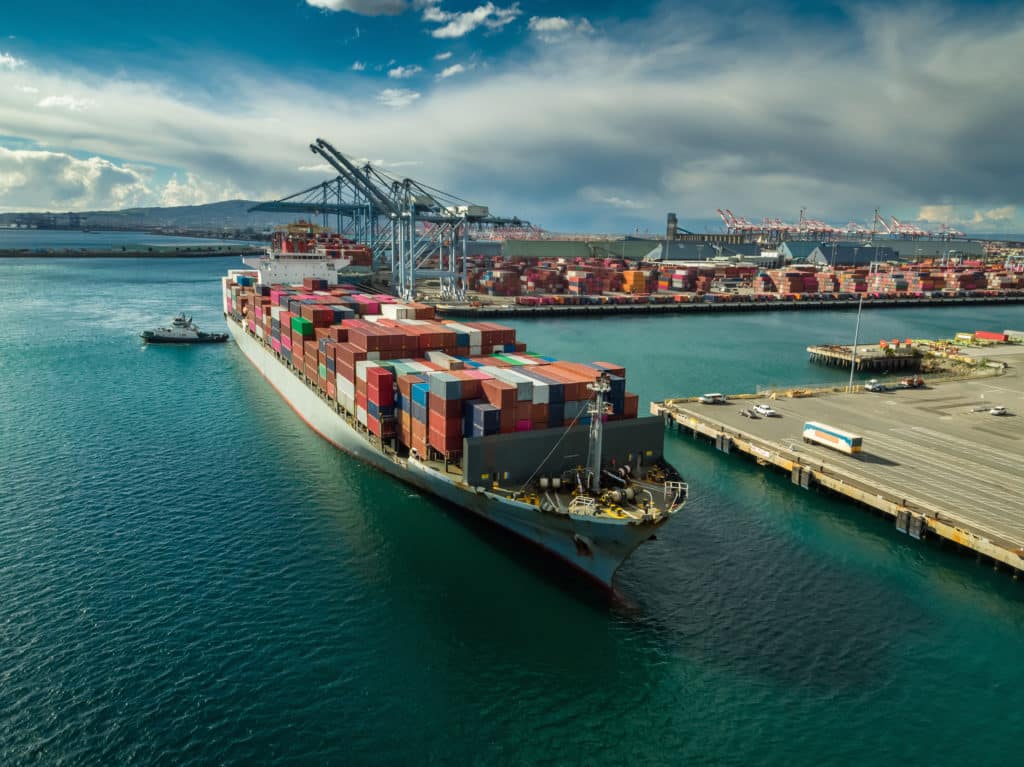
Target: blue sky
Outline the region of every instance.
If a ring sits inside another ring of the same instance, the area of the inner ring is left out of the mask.
[[[44,12],[28,4],[7,8],[0,20],[0,209],[73,210],[283,196],[332,175],[307,148],[320,135],[348,153],[554,230],[606,231],[661,230],[667,210],[701,229],[715,221],[718,207],[749,217],[798,218],[800,208],[834,223],[869,220],[876,206],[889,216],[976,231],[1024,231],[1024,10],[1019,3],[724,3],[616,2],[367,0],[282,0],[255,2],[73,3],[53,0]]]

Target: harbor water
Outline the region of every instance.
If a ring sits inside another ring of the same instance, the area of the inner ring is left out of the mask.
[[[0,760],[1,764],[683,764],[980,764],[1014,760],[1024,723],[1024,585],[949,549],[907,539],[882,518],[819,495],[674,433],[667,436],[667,455],[692,485],[689,506],[624,565],[611,600],[542,554],[341,454],[305,426],[232,345],[144,348],[137,334],[185,310],[204,330],[222,330],[218,279],[237,259],[0,260]],[[820,312],[517,321],[517,334],[531,349],[569,359],[623,363],[642,402],[680,394],[751,391],[756,386],[844,381],[846,373],[808,364],[806,345],[852,342],[854,314]],[[1024,328],[1024,306],[864,310],[860,339],[951,336],[960,330]],[[971,483],[950,466],[950,483]]]

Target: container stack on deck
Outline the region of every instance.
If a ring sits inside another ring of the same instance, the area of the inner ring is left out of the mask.
[[[352,286],[328,286],[323,280],[307,279],[302,286],[260,286],[247,274],[225,279],[225,313],[241,319],[251,332],[299,372],[330,401],[338,403],[361,426],[384,442],[393,440],[424,455],[434,453],[452,456],[461,452],[463,438],[553,428],[589,422],[588,406],[593,394],[586,386],[604,371],[610,376],[608,421],[638,417],[638,395],[627,392],[624,368],[607,362],[585,364],[562,361],[527,351],[526,345],[516,341],[514,329],[490,322],[436,322],[432,306],[400,302],[388,296],[365,296]]]

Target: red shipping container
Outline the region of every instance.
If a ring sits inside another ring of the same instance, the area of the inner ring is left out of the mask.
[[[511,433],[515,431],[515,417],[514,408],[504,408],[499,411],[499,415],[500,433]]]
[[[432,427],[429,430],[429,445],[435,449],[443,453],[459,451],[462,449],[462,444],[463,438],[460,427],[459,431],[448,432]],[[461,416],[458,420],[461,422]]]
[[[522,402],[516,402],[513,411],[516,421],[532,421],[532,403],[529,401],[524,401]]]
[[[329,398],[333,400],[337,400],[337,391],[336,382],[332,380],[328,379],[326,383],[326,391]]]
[[[355,380],[355,371],[353,367],[341,361],[336,361],[336,374],[342,376],[343,379],[351,382]]]
[[[623,417],[629,419],[638,417],[639,403],[639,395],[634,393],[627,392],[625,393],[624,402]]]
[[[980,340],[988,340],[1002,342],[1006,342],[1008,338],[1007,334],[988,331],[982,331],[980,330],[975,332],[975,337]]]
[[[490,404],[503,410],[510,410],[515,406],[517,389],[515,385],[494,379],[481,382],[482,396],[487,398]]]
[[[457,416],[461,418],[463,410],[463,402],[459,399],[446,400],[431,393],[428,398],[429,409],[438,415],[441,419],[451,418]]]

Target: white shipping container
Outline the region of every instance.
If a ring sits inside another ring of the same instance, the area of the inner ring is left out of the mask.
[[[349,380],[339,373],[335,378],[336,382],[338,385],[338,396],[342,394],[355,398],[355,382]]]
[[[364,408],[360,407],[356,407],[355,411],[357,420],[360,424],[367,425],[367,412]]]

